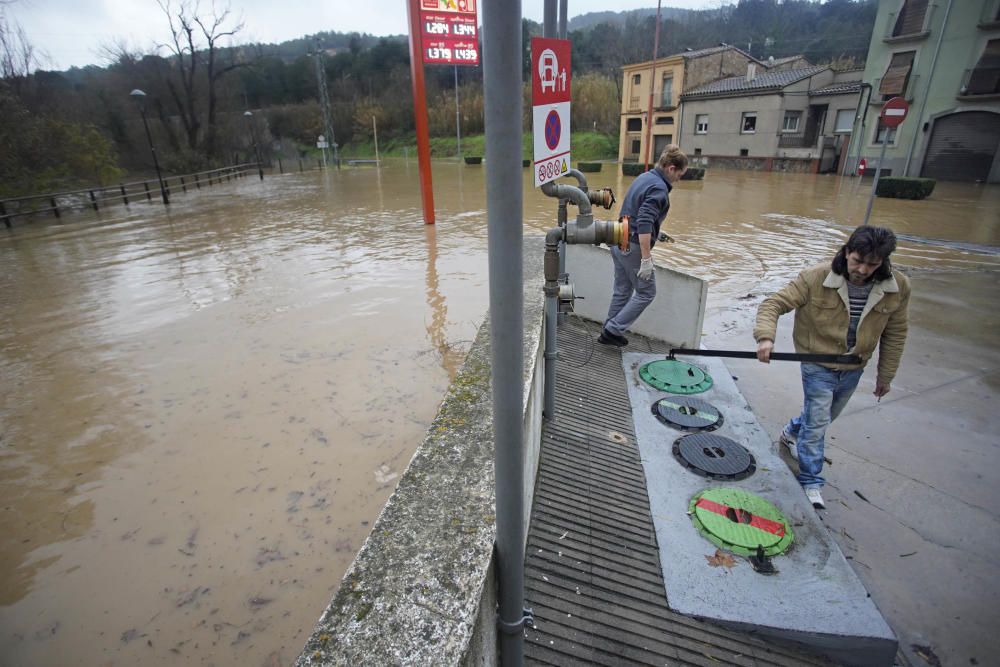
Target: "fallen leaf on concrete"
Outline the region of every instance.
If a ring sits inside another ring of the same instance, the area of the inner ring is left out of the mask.
[[[940,660],[936,655],[930,646],[923,646],[912,644],[911,647],[914,652],[927,663],[933,667],[942,667],[942,664]]]
[[[870,501],[860,492],[856,490],[854,490],[854,494],[864,501],[870,503]]]
[[[735,560],[732,556],[717,549],[713,556],[705,555],[705,557],[711,567],[720,567],[733,568],[736,564]]]

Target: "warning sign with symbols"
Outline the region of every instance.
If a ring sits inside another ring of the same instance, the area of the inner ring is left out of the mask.
[[[569,170],[571,161],[570,152],[570,41],[545,38],[532,38],[531,43],[531,55],[533,122],[533,167],[535,188],[560,177]]]

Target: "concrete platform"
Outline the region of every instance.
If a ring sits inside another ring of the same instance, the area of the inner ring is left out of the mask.
[[[664,357],[660,354],[625,353],[622,357],[637,442],[647,481],[649,498],[668,603],[672,610],[777,641],[794,642],[846,665],[892,665],[898,641],[782,459],[721,361],[713,358],[686,358],[708,372],[714,380],[713,388],[694,397],[710,402],[724,414],[724,424],[715,433],[744,445],[756,457],[757,472],[741,481],[713,481],[690,472],[674,459],[671,445],[686,432],[663,425],[651,413],[652,404],[669,394],[654,389],[638,377],[639,366]],[[772,558],[778,573],[766,576],[755,571],[746,558],[736,557],[736,567],[712,567],[705,558],[714,554],[717,547],[696,531],[688,514],[688,503],[697,492],[720,485],[739,488],[767,499],[782,511],[793,527],[795,539],[787,553]]]

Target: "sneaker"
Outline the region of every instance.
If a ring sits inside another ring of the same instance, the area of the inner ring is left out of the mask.
[[[797,437],[789,433],[783,428],[783,429],[779,437],[779,443],[785,446],[793,459],[798,460],[797,453]]]
[[[606,345],[621,347],[628,345],[628,339],[621,335],[615,334],[604,328],[597,341]]]
[[[812,487],[806,487],[804,490],[807,498],[816,509],[827,509],[821,494],[820,488],[814,486]]]

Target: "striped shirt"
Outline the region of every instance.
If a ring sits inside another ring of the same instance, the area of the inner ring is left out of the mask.
[[[869,282],[862,286],[856,286],[847,281],[850,309],[850,320],[847,335],[847,347],[848,351],[852,349],[856,343],[856,337],[857,327],[874,282]]]

